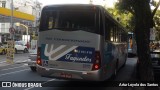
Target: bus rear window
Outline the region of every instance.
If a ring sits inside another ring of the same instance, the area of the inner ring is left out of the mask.
[[[47,11],[43,13],[42,18],[43,18],[41,23],[41,27],[40,31],[55,29],[63,30],[66,31],[70,31],[81,30],[90,32],[94,33],[98,33],[97,27],[98,27],[99,20],[98,15],[95,11],[68,11],[62,10],[64,11],[60,10],[62,11]]]

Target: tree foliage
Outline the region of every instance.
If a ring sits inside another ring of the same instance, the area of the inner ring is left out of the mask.
[[[155,14],[154,18],[153,19],[155,24],[155,28],[157,33],[156,34],[156,41],[159,41],[160,39],[160,10],[158,10]]]
[[[121,24],[123,26],[127,28],[127,31],[133,31],[134,25],[135,27],[134,23],[134,19],[133,15],[129,12],[122,12],[118,9],[117,8],[117,7],[113,8],[107,8],[108,11],[112,14],[115,19],[119,19],[118,20]]]

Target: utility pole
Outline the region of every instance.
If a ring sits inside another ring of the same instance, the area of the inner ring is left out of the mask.
[[[10,31],[10,39],[7,43],[8,48],[7,46],[6,62],[13,63],[14,59],[14,50],[15,52],[14,46],[15,42],[14,44],[14,35],[15,31],[13,27],[13,0],[11,0],[10,6],[11,10],[10,24],[9,33]]]
[[[35,25],[37,31],[37,0],[35,2]]]
[[[10,3],[11,9],[11,17],[10,24],[10,28],[13,28],[13,0],[11,0],[11,5]],[[14,40],[13,35],[14,34],[10,33],[10,38]]]

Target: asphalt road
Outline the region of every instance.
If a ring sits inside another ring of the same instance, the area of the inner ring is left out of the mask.
[[[20,54],[15,54],[15,61],[14,59],[15,63],[17,61],[21,62],[20,61],[23,63],[11,64],[6,64],[8,65],[3,64],[5,60],[5,55],[1,55],[0,58],[0,81],[6,81],[4,82],[11,81],[42,81],[41,84],[45,84],[50,82],[51,81],[63,81],[65,80],[52,78],[42,77],[35,72],[32,72],[28,66],[26,62],[27,58],[28,60],[28,55],[27,53],[23,54],[24,53],[18,53]],[[136,64],[136,58],[128,58],[126,63],[125,67],[121,68],[119,71],[117,77],[112,81],[129,81],[132,74],[135,66]],[[59,90],[74,89],[74,90],[78,88],[83,88],[81,87],[72,88],[66,87],[68,88],[62,87],[51,87],[35,88],[27,88],[29,87],[21,88],[17,88],[13,87],[15,88],[0,88],[0,90]],[[94,86],[94,88],[90,87],[88,87],[88,89],[92,89],[97,90]],[[105,88],[102,89],[109,89],[109,87]],[[60,83],[64,84],[63,82]],[[84,88],[87,89],[87,87]],[[114,88],[111,89],[114,90]],[[116,87],[115,90],[117,89]],[[72,82],[71,84],[73,84]],[[100,89],[99,87],[98,89]]]
[[[19,52],[18,54],[14,54],[14,58],[13,62],[16,63],[21,62],[19,63],[23,62],[26,62],[28,59],[29,53],[25,53]],[[6,55],[0,55],[0,67],[6,66],[7,65],[11,65],[11,64],[6,62]]]

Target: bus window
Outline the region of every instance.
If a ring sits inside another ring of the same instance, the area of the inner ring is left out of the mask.
[[[49,17],[48,28],[48,29],[52,29],[53,25],[53,17]]]
[[[56,11],[46,11],[45,14],[47,16],[45,21],[40,23],[44,24],[46,20],[46,22],[48,27],[43,29],[39,29],[42,30],[55,29],[70,30],[68,31],[73,30],[82,30],[94,33],[98,33],[101,31],[98,31],[98,27],[100,27],[98,23],[99,23],[98,16],[99,18],[98,13],[100,12],[92,11],[76,11],[72,10],[74,11],[57,10],[58,11],[54,10]],[[42,15],[42,17],[46,17],[44,16]]]

